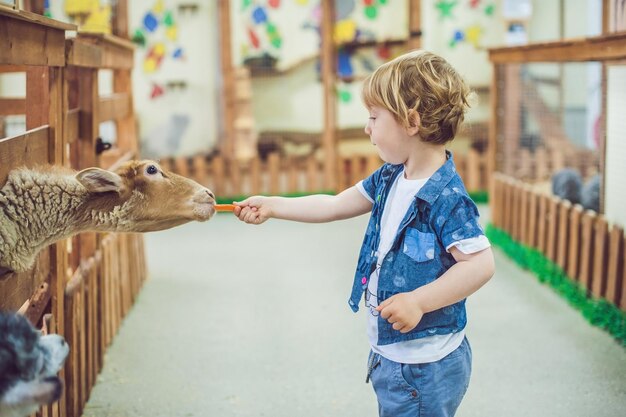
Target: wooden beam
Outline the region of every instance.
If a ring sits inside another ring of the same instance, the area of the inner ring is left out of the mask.
[[[335,55],[335,45],[333,37],[335,16],[335,0],[322,0],[322,18],[320,27],[322,48],[321,53],[321,68],[323,88],[323,99],[324,123],[322,136],[322,140],[324,160],[324,187],[328,190],[336,190],[337,186],[336,176],[337,174],[337,155],[335,131],[337,122],[336,117],[336,105],[335,80],[336,76]]]
[[[130,105],[131,101],[128,93],[117,93],[108,96],[100,97],[98,112],[98,122],[100,123],[108,121],[113,121],[124,118],[129,114],[131,109]]]
[[[0,98],[0,116],[17,115],[22,115],[26,113],[26,100],[23,98]]]
[[[67,112],[67,120],[65,128],[65,140],[69,143],[73,143],[78,139],[79,135],[79,117],[80,109],[73,109]]]
[[[538,43],[521,46],[489,49],[489,58],[492,63],[503,64],[538,62],[560,62],[621,60],[626,58],[626,33],[621,33],[587,38],[573,39],[561,41]]]
[[[38,164],[47,164],[49,160],[48,137],[49,139],[49,126],[45,125],[36,129],[30,130],[21,135],[0,139],[0,185],[4,185],[6,181],[8,174],[12,169],[20,166],[32,167]]]
[[[407,49],[412,50],[421,48],[421,0],[410,0],[408,5],[409,9],[409,38],[407,42]]]
[[[234,152],[235,130],[234,124],[235,116],[235,76],[232,62],[231,41],[230,8],[230,0],[219,0],[218,6],[220,47],[220,58],[223,83],[223,90],[222,95],[223,101],[224,135],[221,142],[221,152],[227,160],[234,158]]]
[[[77,26],[73,24],[63,22],[46,17],[42,15],[23,10],[19,10],[8,8],[0,7],[0,16],[35,24],[39,26],[64,31],[77,31]]]
[[[129,41],[108,35],[97,35],[81,33],[76,39],[68,39],[65,47],[66,51],[68,65],[83,67],[105,69],[132,69],[134,62],[134,45]]]
[[[64,66],[65,62],[64,48],[65,36],[65,31],[57,28],[51,27],[32,21],[25,20],[1,13],[5,9],[0,9],[0,64],[19,65],[31,65]]]

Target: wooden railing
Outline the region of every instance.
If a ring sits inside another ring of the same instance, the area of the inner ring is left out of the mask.
[[[93,166],[110,167],[122,160],[137,157],[137,140],[132,106],[131,71],[133,64],[133,45],[128,41],[109,36],[80,34],[67,40],[64,33],[77,27],[37,15],[0,6],[0,73],[15,72],[26,73],[26,95],[22,98],[0,98],[0,116],[25,114],[26,118],[26,132],[17,136],[0,139],[0,187],[5,183],[8,173],[16,167],[53,164],[78,169]],[[79,417],[102,366],[104,354],[147,276],[142,235],[84,233],[69,239],[58,242],[43,250],[32,270],[20,274],[13,273],[0,277],[0,309],[18,311],[46,333],[57,333],[65,337],[70,347],[70,353],[60,377],[64,380],[64,394],[56,404],[42,408],[36,415]],[[115,149],[99,155],[96,151],[99,123],[110,120],[116,124],[117,140]],[[98,92],[98,72],[102,69],[113,70],[113,95],[100,96]]]
[[[626,312],[626,268],[624,264],[626,257],[626,246],[623,226],[614,224],[610,225],[603,216],[562,199],[535,191],[531,186],[520,181],[500,174],[495,174],[493,192],[490,198],[493,204],[492,215],[493,225],[509,234],[514,240],[530,248],[534,248],[561,268],[566,274],[594,297],[604,299]]]
[[[278,153],[270,153],[266,159],[254,158],[246,162],[234,160],[229,161],[221,156],[212,156],[198,155],[193,157],[163,158],[159,161],[164,168],[193,179],[212,189],[219,198],[238,197],[257,194],[300,194],[320,192],[336,192],[337,190],[324,190],[324,163],[314,156],[295,157],[283,156]],[[383,162],[376,154],[339,157],[335,173],[339,192],[372,174]],[[455,164],[469,192],[487,190],[487,156],[471,149],[467,155],[454,155]]]

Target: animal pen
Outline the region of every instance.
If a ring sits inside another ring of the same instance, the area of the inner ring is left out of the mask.
[[[301,48],[310,50],[283,64],[267,54],[259,56],[240,53],[238,47],[244,38],[257,42],[262,33],[251,34],[251,28],[247,23],[249,19],[259,19],[260,9],[231,0],[220,0],[218,4],[221,76],[223,80],[221,109],[223,128],[217,148],[197,155],[161,157],[160,162],[174,172],[190,177],[212,189],[222,202],[253,194],[298,194],[318,192],[339,192],[366,177],[382,164],[363,131],[364,120],[359,119],[355,128],[341,121],[340,96],[350,90],[358,107],[358,88],[375,65],[362,68],[356,66],[346,74],[346,61],[353,57],[364,60],[359,54],[385,53],[387,58],[417,48],[421,44],[420,1],[399,1],[383,7],[397,7],[401,16],[406,17],[406,24],[395,23],[399,33],[363,36],[358,30],[348,36],[336,1],[330,0],[320,1],[321,14],[318,27],[308,21],[303,24],[318,30],[319,38],[309,49],[307,42]],[[307,79],[319,86],[319,94],[303,95],[301,106],[309,113],[318,106],[318,113],[323,115],[320,125],[275,127],[265,120],[255,120],[254,112],[271,107],[281,109],[289,104],[271,102],[271,97],[276,98],[277,87],[284,83],[300,85]],[[487,190],[489,178],[486,149],[487,126],[479,123],[465,130],[471,144],[465,149],[454,153],[455,161],[469,191],[476,195]],[[293,37],[294,33],[278,33],[268,11],[257,31],[268,30],[270,40]],[[348,151],[341,150],[357,143],[364,144]],[[263,121],[268,126],[256,126]]]
[[[4,185],[8,173],[15,167],[51,164],[78,169],[93,166],[110,168],[119,162],[137,157],[137,145],[130,79],[134,47],[128,40],[124,28],[125,2],[118,1],[119,18],[115,25],[120,36],[79,34],[75,37],[66,37],[66,31],[77,31],[75,25],[60,22],[33,13],[0,6],[0,72],[25,74],[27,87],[23,98],[0,98],[0,116],[25,115],[26,131],[15,136],[0,138],[0,183]],[[59,333],[65,337],[70,347],[70,354],[61,377],[65,382],[65,393],[57,403],[41,409],[39,414],[45,416],[80,416],[102,364],[105,351],[130,308],[146,276],[142,235],[136,234],[106,234],[85,233],[59,242],[42,251],[33,269],[24,273],[13,273],[0,277],[0,310],[18,310],[45,332]],[[116,149],[100,154],[106,148],[98,139],[99,125],[107,121],[115,123],[117,136]],[[110,69],[113,73],[113,93],[104,95],[98,90],[98,72]]]
[[[492,220],[491,239],[504,247],[521,266],[532,269],[541,279],[550,283],[595,323],[607,329],[622,342],[626,342],[623,314],[626,309],[626,249],[623,225],[615,221],[615,205],[606,208],[608,182],[623,162],[613,160],[611,165],[607,144],[619,145],[620,139],[615,130],[618,103],[612,99],[607,76],[626,59],[626,35],[622,33],[582,39],[490,50],[490,58],[494,65],[492,120],[490,139],[490,164],[496,171],[490,194]],[[599,213],[551,194],[547,189],[551,175],[565,167],[578,170],[585,179],[602,172]],[[597,98],[584,101],[584,113],[577,116],[589,119],[590,134],[585,136],[584,123],[576,125],[576,115],[568,114],[568,105],[572,100],[564,89],[568,73],[580,86],[589,74],[598,84]],[[616,187],[609,191],[612,196],[624,195]],[[615,179],[623,188],[623,176]],[[589,144],[584,137],[596,139]]]

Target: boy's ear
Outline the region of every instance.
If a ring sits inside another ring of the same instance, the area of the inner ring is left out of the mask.
[[[417,111],[416,111],[412,109],[408,111],[408,117],[409,125],[407,129],[407,133],[411,136],[413,136],[417,134],[419,130],[420,124],[420,117]]]

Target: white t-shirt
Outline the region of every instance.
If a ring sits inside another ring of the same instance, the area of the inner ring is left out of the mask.
[[[382,261],[393,244],[395,236],[402,221],[419,190],[424,186],[428,179],[407,180],[402,171],[398,176],[391,189],[382,214],[380,232],[380,240],[377,252],[378,263],[368,282],[366,297],[366,307],[368,307],[368,314],[367,333],[373,351],[390,360],[401,363],[413,364],[433,362],[441,359],[456,349],[462,342],[465,335],[464,331],[450,334],[429,336],[422,338],[385,345],[378,345],[378,318],[379,312],[375,309],[378,305],[377,295],[378,275]],[[476,238],[466,239],[455,242],[448,246],[447,250],[454,246],[466,254],[478,252],[491,246],[488,239],[483,235]],[[369,201],[374,202],[365,190],[361,181],[355,186]]]

